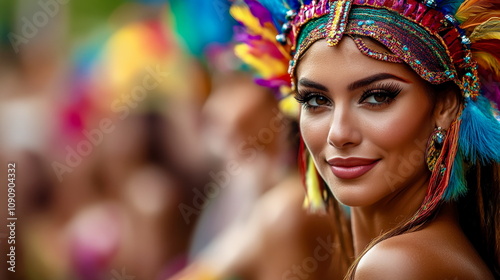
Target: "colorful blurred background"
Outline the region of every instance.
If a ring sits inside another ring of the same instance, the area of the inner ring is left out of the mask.
[[[0,279],[45,280],[142,279],[146,280],[167,279],[188,270],[184,279],[204,279],[200,276],[217,275],[221,279],[282,279],[293,276],[318,245],[318,238],[327,239],[328,223],[320,217],[310,217],[302,211],[303,190],[296,171],[297,129],[294,120],[281,114],[273,94],[253,84],[251,74],[232,53],[234,20],[229,15],[230,2],[223,0],[0,0],[0,178],[6,178],[8,163],[15,163],[15,272],[8,271],[11,231],[3,223],[7,224],[7,179],[0,183]],[[318,279],[312,275],[324,273],[321,267],[324,260],[316,260],[316,268],[302,271],[300,279]]]

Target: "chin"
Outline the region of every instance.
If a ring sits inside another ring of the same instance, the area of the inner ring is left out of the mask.
[[[378,202],[388,195],[392,191],[387,189],[387,186],[384,186],[373,184],[373,178],[372,180],[368,177],[361,180],[352,180],[346,181],[335,178],[327,178],[328,185],[335,199],[342,204],[352,207],[364,207],[376,204]]]
[[[364,207],[369,206],[374,204],[378,201],[372,197],[367,197],[365,193],[365,195],[361,195],[360,196],[358,192],[352,192],[348,193],[344,191],[340,192],[334,193],[334,198],[340,203],[347,206],[352,207]]]

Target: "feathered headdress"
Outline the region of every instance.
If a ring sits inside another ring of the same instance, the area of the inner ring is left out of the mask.
[[[325,39],[329,45],[335,45],[346,35],[352,37],[358,48],[363,54],[380,60],[407,64],[424,79],[434,85],[451,81],[460,87],[464,101],[463,109],[448,131],[441,153],[433,170],[427,195],[414,220],[422,220],[433,212],[441,201],[454,200],[467,192],[465,180],[465,164],[487,164],[491,162],[500,162],[500,126],[497,109],[500,102],[500,0],[494,0],[337,0],[300,1],[294,0],[245,0],[234,3],[231,9],[232,14],[242,25],[238,38],[241,43],[235,51],[241,58],[257,70],[258,83],[276,89],[287,102],[294,89],[294,75],[296,63],[311,44],[320,39]],[[309,201],[314,209],[324,209],[322,198],[324,192],[312,161],[306,154],[302,159]],[[388,48],[392,53],[381,53],[369,48],[362,41],[365,36],[373,38]],[[297,105],[288,104],[286,108],[298,112]]]

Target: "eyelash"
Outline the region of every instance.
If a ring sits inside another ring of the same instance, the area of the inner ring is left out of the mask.
[[[307,90],[302,90],[304,91],[298,91],[295,96],[295,98],[299,104],[300,103],[304,108],[304,109],[313,110],[317,109],[320,106],[312,106],[307,103],[313,98],[316,97],[321,97],[327,99],[326,97],[316,92]]]
[[[387,97],[389,99],[379,104],[371,103],[365,103],[366,106],[372,107],[377,107],[392,103],[402,90],[402,87],[395,83],[389,83],[387,84],[383,84],[375,85],[369,88],[364,90],[359,101],[360,105],[364,101],[369,97],[379,94],[383,97]],[[312,106],[307,103],[314,97],[321,97],[327,99],[329,103],[331,101],[323,95],[316,92],[307,90],[305,90],[296,92],[295,99],[306,109],[316,109],[321,106]]]
[[[384,84],[376,85],[367,89],[364,90],[359,102],[360,104],[364,101],[369,97],[373,96],[377,94],[381,94],[383,97],[387,97],[389,99],[379,104],[369,103],[365,103],[367,106],[374,107],[382,106],[388,104],[392,103],[396,97],[400,94],[402,90],[401,86],[395,83],[387,83],[389,84]]]

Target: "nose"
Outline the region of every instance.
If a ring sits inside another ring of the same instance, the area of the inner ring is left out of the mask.
[[[339,106],[336,106],[332,113],[332,118],[327,140],[328,144],[338,149],[343,149],[354,146],[358,145],[361,141],[361,134],[358,128],[356,117],[352,111],[348,108],[343,108]]]

